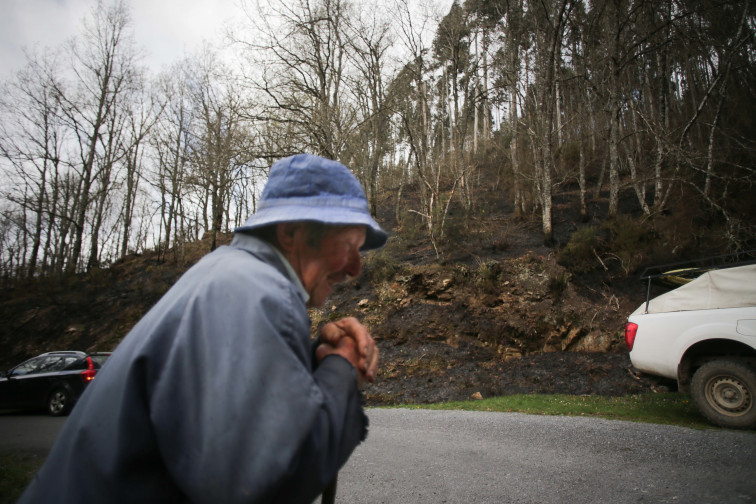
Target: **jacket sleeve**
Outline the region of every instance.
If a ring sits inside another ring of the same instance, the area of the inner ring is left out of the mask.
[[[361,406],[355,371],[346,360],[338,356],[327,357],[313,374],[311,367],[309,321],[301,298],[281,275],[241,274],[234,268],[221,268],[217,271],[205,272],[205,276],[182,301],[183,313],[173,331],[171,346],[148,388],[151,419],[161,454],[171,477],[191,502],[312,502],[334,476],[363,437],[366,421]]]
[[[366,438],[368,421],[362,410],[362,400],[357,387],[356,372],[350,363],[341,356],[332,355],[325,358],[318,367],[315,373],[316,382],[327,397],[314,425],[314,429],[302,448],[302,455],[293,469],[290,478],[298,484],[282,486],[274,501],[281,503],[296,502],[311,502],[336,475],[356,446]],[[340,432],[334,430],[335,425],[328,418],[344,418]],[[333,445],[325,451],[325,445]]]

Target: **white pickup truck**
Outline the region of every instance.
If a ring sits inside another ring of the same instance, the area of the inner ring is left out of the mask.
[[[711,423],[728,428],[756,428],[756,264],[708,271],[691,281],[667,293],[647,301],[629,316],[625,329],[625,337],[633,366],[640,372],[676,379],[680,392],[690,392],[698,409]]]

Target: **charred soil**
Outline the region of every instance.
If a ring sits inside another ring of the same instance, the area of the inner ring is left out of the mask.
[[[646,292],[636,276],[618,278],[604,274],[575,275],[559,264],[555,251],[537,242],[538,231],[523,222],[508,227],[506,243],[491,244],[484,236],[478,243],[469,235],[463,245],[444,251],[448,259],[439,259],[433,247],[402,243],[402,236],[394,235],[385,249],[368,255],[363,275],[337,290],[324,308],[312,313],[315,327],[347,315],[355,315],[366,324],[377,341],[382,356],[378,380],[364,391],[368,404],[381,405],[440,402],[514,394],[544,393],[616,396],[646,392],[674,390],[676,384],[634,372],[624,344],[624,323],[628,314],[639,305]]]

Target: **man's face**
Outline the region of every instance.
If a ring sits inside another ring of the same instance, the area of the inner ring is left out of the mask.
[[[296,247],[288,257],[310,297],[308,307],[321,307],[332,291],[335,285],[346,280],[348,276],[355,277],[361,272],[361,266],[360,247],[364,244],[366,237],[366,229],[360,225],[353,227],[338,227],[330,228],[323,238],[319,248],[313,248],[307,243],[306,228],[300,228],[301,239],[296,240]]]

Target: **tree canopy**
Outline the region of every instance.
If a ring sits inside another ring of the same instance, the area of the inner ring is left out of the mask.
[[[257,196],[273,160],[302,150],[334,158],[350,166],[365,185],[374,214],[380,201],[394,205],[397,229],[416,221],[436,250],[447,239],[450,223],[485,218],[476,196],[485,183],[495,186],[516,217],[538,219],[546,243],[554,243],[552,215],[555,196],[572,198],[588,220],[588,201],[602,195],[602,215],[612,218],[625,213],[648,220],[681,205],[697,208],[718,228],[718,244],[726,253],[756,247],[754,103],[756,6],[747,1],[553,0],[458,0],[438,16],[407,0],[389,0],[381,4],[342,0],[245,1],[240,23],[227,37],[238,67],[223,62],[210,47],[188,56],[162,75],[149,75],[140,63],[126,2],[99,3],[83,21],[79,36],[61,49],[28,56],[26,68],[4,83],[0,102],[0,166],[4,178],[0,211],[0,272],[4,281],[92,269],[148,248],[180,255],[181,243],[234,229],[255,209]]]

